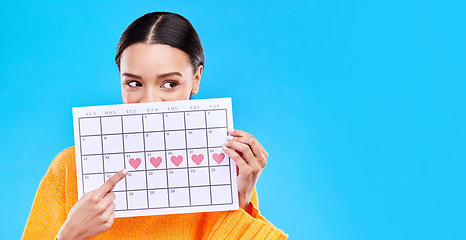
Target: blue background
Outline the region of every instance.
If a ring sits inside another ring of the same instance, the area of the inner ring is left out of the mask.
[[[71,107],[121,103],[118,71],[114,61],[116,45],[123,30],[136,18],[150,11],[174,11],[190,19],[200,36],[207,58],[198,98],[233,97],[234,127],[253,133],[271,155],[257,185],[261,210],[264,216],[295,239],[466,239],[466,173],[466,113],[465,109],[466,75],[465,68],[466,44],[465,15],[466,5],[464,1],[327,1],[312,1],[221,2],[187,1],[78,1],[71,3],[48,1],[1,1],[0,6],[0,72],[2,76],[0,91],[2,173],[0,177],[1,230],[3,239],[17,239],[21,237],[38,185],[54,157],[62,150],[74,145]]]

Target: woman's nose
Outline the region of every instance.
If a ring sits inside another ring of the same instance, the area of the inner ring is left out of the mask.
[[[141,98],[141,102],[160,102],[163,100],[159,97],[161,96],[155,91],[150,89],[148,89],[145,93],[142,99]]]

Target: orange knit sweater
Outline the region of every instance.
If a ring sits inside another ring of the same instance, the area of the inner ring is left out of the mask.
[[[242,209],[233,211],[210,212],[183,214],[162,215],[116,218],[111,228],[106,232],[91,239],[286,239],[287,235],[259,214],[257,193],[254,188],[248,213]],[[75,151],[73,146],[61,152],[52,162],[46,174],[41,181],[35,197],[29,217],[25,227],[22,239],[54,239],[60,228],[67,218],[69,212],[78,199],[76,170]]]

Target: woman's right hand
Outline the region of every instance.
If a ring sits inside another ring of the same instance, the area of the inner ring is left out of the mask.
[[[94,237],[108,230],[113,224],[115,213],[114,215],[115,203],[114,205],[115,195],[112,191],[117,183],[127,175],[128,171],[123,169],[110,178],[102,185],[98,189],[85,193],[72,208],[65,222],[62,226],[57,236],[57,240],[76,239],[85,239]]]

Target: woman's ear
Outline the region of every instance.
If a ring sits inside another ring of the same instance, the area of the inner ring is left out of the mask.
[[[194,77],[194,81],[193,86],[191,93],[192,94],[194,95],[198,93],[199,91],[200,82],[203,70],[203,65],[200,65],[198,68]]]

